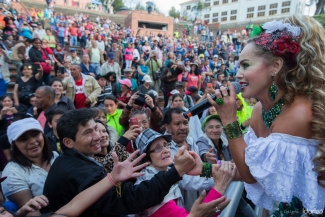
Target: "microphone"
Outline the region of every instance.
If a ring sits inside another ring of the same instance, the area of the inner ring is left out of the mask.
[[[189,110],[183,113],[183,114],[185,118],[191,118],[189,117],[194,116],[202,112],[206,109],[210,107],[211,107],[211,105],[208,100],[209,99],[206,99],[201,102],[188,109]],[[231,82],[233,85],[235,89],[236,94],[240,93],[241,91],[241,86],[239,82]],[[215,101],[217,97],[216,96],[215,94],[210,97]],[[229,96],[229,89],[230,88],[226,87],[228,94]]]

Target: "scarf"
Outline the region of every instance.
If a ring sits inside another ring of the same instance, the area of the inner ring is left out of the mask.
[[[170,189],[168,193],[164,198],[164,199],[161,203],[157,205],[147,209],[140,213],[134,216],[137,217],[146,217],[151,215],[154,213],[161,207],[166,203],[172,200],[178,199],[177,200],[178,205],[184,207],[182,195],[177,183],[176,182]],[[149,180],[155,176],[155,175],[160,171],[150,166],[149,166],[144,169],[141,171],[145,174],[142,176],[138,177],[138,178],[135,184],[136,185],[140,184],[142,181]],[[170,169],[169,166],[167,170]]]

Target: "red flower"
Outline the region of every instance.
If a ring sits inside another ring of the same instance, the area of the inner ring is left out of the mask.
[[[280,55],[283,54],[287,51],[288,47],[288,42],[286,40],[280,39],[276,41],[274,41],[275,52]]]
[[[291,53],[295,54],[299,53],[300,49],[300,47],[298,43],[296,42],[291,42],[288,46],[288,51]]]

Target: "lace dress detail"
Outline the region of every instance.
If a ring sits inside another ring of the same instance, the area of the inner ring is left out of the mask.
[[[251,173],[257,182],[253,184],[249,184],[245,183],[245,188],[247,192],[247,197],[256,205],[272,211],[275,202],[283,202],[290,203],[295,195],[302,203],[303,207],[308,210],[323,210],[325,206],[325,189],[318,185],[317,180],[317,173],[313,171],[314,165],[312,161],[316,153],[319,140],[310,139],[278,133],[271,133],[267,138],[257,137],[251,127],[248,131],[245,135],[244,139],[247,145],[245,152],[245,162],[249,168]]]

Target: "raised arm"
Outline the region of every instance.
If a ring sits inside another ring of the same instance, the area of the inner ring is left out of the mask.
[[[242,177],[243,181],[249,184],[253,184],[257,182],[250,172],[249,168],[245,162],[245,150],[247,146],[242,135],[241,137],[230,139],[232,138],[227,138],[232,157],[236,165],[240,175]],[[235,107],[236,97],[235,90],[233,85],[229,83],[230,95],[224,98],[225,102],[227,101],[227,105],[228,105],[227,109],[220,109],[220,106],[216,104],[216,102],[211,99],[210,95],[207,96],[211,105],[215,106],[222,120],[223,126],[228,126],[226,125],[234,123],[237,121],[236,112],[236,105]],[[227,91],[225,87],[221,87],[220,90],[216,90],[215,93],[218,98],[221,98],[221,92],[226,95]],[[224,107],[226,103],[223,105]]]

